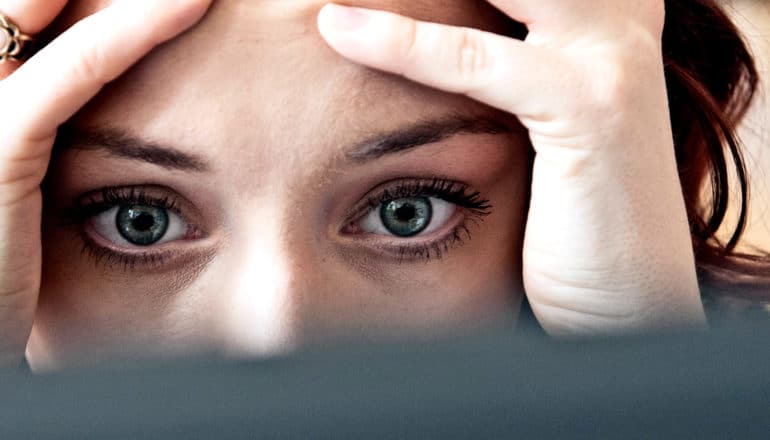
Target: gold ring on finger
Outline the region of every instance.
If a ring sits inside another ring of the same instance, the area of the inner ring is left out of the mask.
[[[19,61],[23,61],[28,53],[28,45],[34,38],[21,32],[16,24],[15,24],[6,16],[0,13],[0,64],[9,60]]]

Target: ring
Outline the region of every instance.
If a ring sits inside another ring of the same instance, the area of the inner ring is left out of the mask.
[[[6,16],[0,13],[0,63],[4,62],[8,60],[22,61],[25,57],[27,53],[26,49],[27,43],[33,40],[33,38],[21,32],[18,27]]]

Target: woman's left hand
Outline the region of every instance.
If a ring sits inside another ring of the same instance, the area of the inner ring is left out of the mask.
[[[422,22],[386,12],[327,5],[319,15],[319,27],[324,38],[339,53],[355,62],[396,74],[445,91],[462,94],[517,116],[528,131],[536,153],[532,184],[532,197],[525,238],[523,272],[526,294],[540,323],[551,334],[584,334],[623,331],[679,325],[703,325],[705,319],[699,293],[687,216],[677,170],[668,107],[661,46],[665,12],[663,0],[634,1],[556,0],[488,0],[496,7],[530,29],[525,42],[473,29]]]

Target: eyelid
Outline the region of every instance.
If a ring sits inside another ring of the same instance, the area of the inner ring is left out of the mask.
[[[156,271],[165,272],[192,266],[198,266],[202,267],[210,261],[216,253],[216,246],[211,244],[187,241],[170,242],[158,246],[150,250],[146,250],[127,248],[118,248],[92,233],[88,233],[84,230],[79,230],[79,234],[84,244],[82,253],[92,258],[97,265],[102,264],[109,268],[117,268],[126,271],[140,267],[143,272],[152,272]]]
[[[91,218],[89,227],[106,240],[122,249],[145,249],[156,248],[166,243],[170,243],[187,239],[191,230],[191,225],[184,220],[181,215],[171,209],[166,209],[168,211],[168,226],[163,238],[157,242],[149,246],[142,246],[134,244],[121,235],[116,226],[116,219],[120,206],[116,205],[111,208],[96,215]]]
[[[451,219],[437,231],[429,235],[403,239],[398,237],[367,233],[347,235],[344,241],[349,248],[351,253],[365,252],[378,258],[386,258],[398,263],[411,260],[441,260],[449,250],[457,246],[461,246],[472,237],[470,225],[479,226],[481,221],[460,213],[456,211],[452,218],[460,218],[455,220]]]
[[[440,176],[435,176],[428,178],[398,178],[379,184],[365,193],[357,203],[343,216],[345,220],[342,227],[343,231],[352,223],[357,222],[387,199],[393,200],[399,198],[422,196],[439,198],[469,210],[473,213],[483,217],[492,212],[493,205],[481,196],[480,192],[472,190],[470,185]],[[470,201],[472,206],[464,206]]]
[[[141,267],[142,271],[164,271],[209,261],[216,250],[217,243],[199,210],[187,199],[177,192],[165,186],[151,185],[138,185],[134,186],[108,187],[90,192],[78,198],[70,212],[63,213],[66,219],[64,226],[74,227],[84,243],[83,252],[93,258],[97,264],[102,263],[109,267],[117,267],[125,270]],[[177,215],[189,227],[185,238],[143,247],[124,246],[111,240],[94,229],[92,222],[96,216],[124,203],[147,203],[154,206],[163,205]]]
[[[427,197],[432,206],[431,220],[428,226],[418,234],[408,237],[401,237],[388,231],[380,215],[380,207],[372,209],[364,216],[355,223],[364,232],[389,237],[397,237],[403,240],[410,239],[423,239],[430,236],[435,232],[439,230],[450,220],[455,216],[460,207],[455,204],[436,197]],[[374,230],[368,230],[367,228],[376,229]]]
[[[185,197],[172,189],[161,185],[127,185],[123,186],[107,187],[92,191],[79,197],[66,217],[74,221],[81,222],[100,213],[119,205],[122,201],[132,201],[137,204],[145,204],[162,207],[170,210],[179,215],[184,222],[195,227],[201,234],[209,230],[210,226],[199,209]]]
[[[400,264],[406,260],[440,260],[452,248],[463,245],[464,241],[471,239],[470,225],[480,226],[486,216],[491,215],[493,207],[489,200],[483,198],[480,192],[472,190],[470,185],[448,179],[436,178],[401,178],[380,184],[370,191],[350,210],[344,225],[339,231],[346,246],[351,253],[364,252],[379,258],[390,259]],[[358,224],[363,218],[381,205],[384,201],[418,196],[439,198],[457,206],[453,215],[429,235],[406,238],[363,232]]]

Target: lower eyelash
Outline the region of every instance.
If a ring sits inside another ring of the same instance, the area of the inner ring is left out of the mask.
[[[398,262],[401,263],[405,260],[413,260],[421,258],[428,262],[435,260],[441,260],[450,249],[457,246],[463,246],[467,240],[472,239],[472,234],[467,224],[465,219],[462,223],[456,226],[443,238],[429,243],[417,244],[398,245],[395,250],[398,256]],[[483,218],[479,218],[478,221],[483,222]]]
[[[447,179],[436,177],[430,179],[402,179],[397,183],[378,191],[364,199],[364,203],[353,210],[356,215],[348,217],[355,219],[348,224],[357,222],[366,210],[377,209],[383,204],[395,199],[422,196],[435,197],[456,205],[458,209],[463,211],[463,220],[442,238],[432,242],[420,243],[393,244],[381,246],[388,253],[395,254],[399,263],[410,260],[424,259],[426,261],[441,260],[451,248],[462,245],[473,237],[469,225],[480,226],[484,219],[492,213],[493,205],[477,191],[473,191],[468,185]]]
[[[62,212],[60,226],[74,229],[81,239],[82,243],[81,255],[91,257],[96,265],[128,271],[132,270],[140,266],[149,270],[163,266],[170,259],[177,255],[171,251],[156,250],[144,252],[123,252],[113,249],[95,241],[88,231],[88,222],[96,216],[116,206],[135,204],[144,205],[149,205],[175,211],[180,215],[177,205],[177,198],[168,196],[156,197],[145,188],[131,187],[105,187],[81,198],[76,204]]]
[[[148,205],[178,212],[176,199],[168,197],[157,198],[147,195],[143,189],[131,188],[106,187],[97,192],[101,195],[101,199],[96,199],[94,195],[89,196],[64,212],[63,216],[65,225],[68,224],[81,223],[95,216],[116,206],[133,204],[140,205]]]
[[[81,255],[86,255],[92,258],[96,266],[104,265],[111,268],[118,268],[124,271],[129,271],[141,266],[150,268],[162,266],[170,257],[169,253],[159,252],[146,252],[133,254],[129,254],[117,252],[97,244],[89,237],[85,231],[81,231],[80,235],[83,243],[81,250]]]

